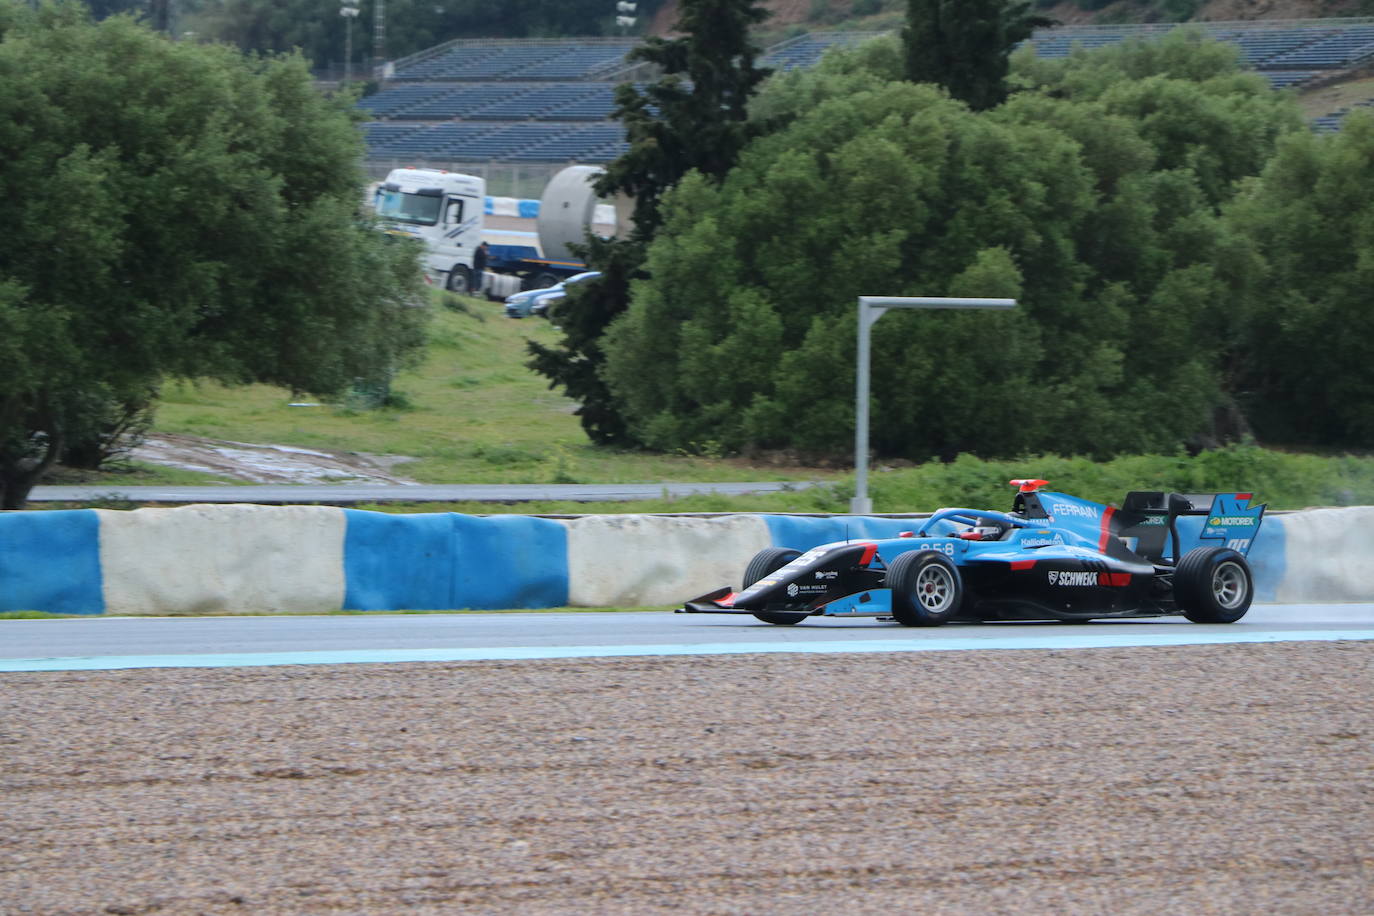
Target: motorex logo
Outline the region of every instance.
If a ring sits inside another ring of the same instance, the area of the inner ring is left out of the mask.
[[[1250,507],[1251,493],[1237,494],[1218,494],[1214,499],[1200,537],[1205,540],[1222,540],[1230,547],[1246,554],[1261,523],[1265,505]]]

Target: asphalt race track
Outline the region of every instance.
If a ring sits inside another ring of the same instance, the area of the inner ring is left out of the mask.
[[[814,619],[790,628],[763,624],[748,616],[630,612],[397,614],[320,616],[164,618],[142,617],[0,621],[0,671],[75,670],[157,667],[224,667],[304,664],[769,653],[806,653],[1094,648],[1137,646],[1374,639],[1374,604],[1353,605],[1270,605],[1254,607],[1241,622],[1231,625],[1197,625],[1175,617],[1128,621],[1103,621],[1071,626],[1058,623],[953,625],[932,629],[910,628],[871,619]]]

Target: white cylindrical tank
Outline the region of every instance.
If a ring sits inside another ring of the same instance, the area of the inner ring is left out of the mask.
[[[601,236],[620,234],[615,225],[605,226],[607,214],[604,204],[600,203],[592,186],[604,171],[600,167],[580,165],[568,167],[555,174],[546,187],[540,204],[538,231],[544,257],[556,260],[569,260],[575,257],[568,247],[569,243],[580,244],[589,230]]]

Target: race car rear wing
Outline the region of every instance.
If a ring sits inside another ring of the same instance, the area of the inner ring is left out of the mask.
[[[1135,553],[1155,561],[1164,561],[1166,544],[1172,548],[1172,561],[1177,563],[1181,555],[1176,519],[1181,516],[1208,516],[1199,538],[1223,541],[1226,546],[1247,554],[1260,525],[1265,505],[1250,507],[1251,493],[1181,494],[1158,491],[1132,491],[1127,494],[1116,517],[1118,537],[1135,539]]]

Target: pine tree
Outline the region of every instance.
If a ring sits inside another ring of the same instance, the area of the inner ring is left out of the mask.
[[[769,71],[755,66],[757,52],[747,31],[770,15],[754,0],[683,0],[675,39],[652,38],[632,52],[629,59],[656,65],[664,75],[641,90],[628,83],[617,88],[615,118],[624,124],[630,149],[611,164],[596,186],[599,194],[608,197],[623,194],[634,198],[633,229],[629,238],[590,243],[586,253],[589,265],[603,274],[598,280],[578,285],[549,316],[564,329],[564,339],[553,348],[530,341],[528,365],[581,404],[578,414],[588,437],[601,444],[624,443],[630,438],[618,408],[599,374],[605,359],[599,342],[607,327],[628,308],[631,281],[643,276],[644,251],[661,224],[659,206],[663,195],[693,169],[717,181],[727,173],[750,138],[746,103]]]
[[[1011,51],[1037,28],[1052,25],[1053,21],[1032,14],[1030,0],[908,0],[907,25],[902,34],[906,55],[906,78],[913,82],[932,82],[944,86],[954,98],[962,100],[974,110],[986,110],[1001,104],[1007,97],[1006,81]]]

